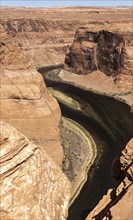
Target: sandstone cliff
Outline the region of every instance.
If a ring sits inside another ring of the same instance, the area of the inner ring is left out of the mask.
[[[26,219],[30,220],[35,219],[47,219],[58,220],[60,219],[65,220],[67,216],[67,212],[69,199],[70,189],[70,184],[66,177],[63,174],[60,169],[49,157],[42,149],[28,140],[25,136],[21,134],[14,128],[8,124],[3,121],[0,122],[1,132],[0,137],[1,151],[0,160],[1,164],[0,187],[1,208],[0,213],[1,219],[5,220],[9,219],[18,220],[22,220]]]
[[[133,61],[132,52],[132,38],[131,23],[124,29],[116,22],[115,27],[112,25],[102,25],[102,24],[97,27],[96,25],[87,25],[89,26],[79,28],[76,32],[74,40],[72,45],[69,51],[66,55],[65,62],[65,69],[71,72],[76,73],[81,75],[85,75],[90,74],[90,78],[95,78],[96,74],[99,81],[103,74],[105,75],[106,79],[110,76],[114,77],[114,84],[119,84],[119,87],[127,87],[131,88],[131,83],[129,83],[133,80],[133,76],[132,59]],[[120,85],[124,83],[127,85]]]
[[[112,9],[104,8],[90,8],[86,7],[80,8],[43,8],[5,7],[1,7],[1,11],[0,26],[1,33],[7,33],[10,40],[14,42],[17,47],[24,52],[24,55],[30,57],[32,66],[42,65],[47,64],[54,64],[64,62],[65,54],[68,50],[70,44],[71,46],[73,39],[73,37],[77,28],[81,26],[89,24],[93,27],[97,27],[101,25],[109,27],[113,24],[113,26],[117,26],[118,22],[123,29],[127,28],[128,24],[132,21],[131,17],[132,11],[130,8],[126,10],[122,9],[117,10],[113,8]]]
[[[63,152],[62,148],[60,144],[60,133],[58,128],[60,120],[60,110],[58,105],[55,99],[47,92],[45,84],[41,75],[34,69],[28,68],[25,64],[25,57],[22,56],[19,61],[21,54],[16,49],[15,51],[7,47],[7,60],[3,64],[1,70],[0,78],[1,82],[1,90],[0,105],[1,103],[0,114],[1,118],[15,127],[21,132],[25,135],[31,140],[40,145],[59,165],[61,165],[63,156]],[[9,61],[11,53],[15,60],[11,61],[11,67]],[[14,67],[16,61],[18,70],[10,70]],[[22,70],[19,70],[20,66],[22,68]],[[15,47],[13,43],[13,48]]]
[[[60,120],[60,110],[58,105],[56,101],[47,91],[43,79],[35,70],[29,69],[27,70],[17,70],[19,71],[4,70],[1,74],[1,98],[0,102],[1,106],[0,111],[1,118],[12,125],[25,135],[31,140],[35,143],[40,145],[59,165],[61,165],[63,156],[63,152],[62,148],[60,144],[60,133],[58,128]]]
[[[110,219],[114,219],[114,220],[118,219],[129,220],[133,219],[133,211],[132,213],[133,202],[132,198],[133,192],[133,187],[132,183],[133,179],[133,147],[132,149],[133,143],[133,139],[131,139],[122,152],[120,159],[121,167],[119,172],[122,171],[123,175],[118,181],[118,185],[116,188],[108,190],[108,192],[102,199],[94,209],[88,216],[86,220],[97,219],[95,220]],[[118,171],[118,164],[117,166],[113,171],[115,175],[116,173],[116,168]]]
[[[7,149],[2,156],[2,180],[1,184],[2,200],[2,210],[1,215],[3,219],[41,219],[45,218],[55,220],[64,219],[67,215],[68,196],[67,192],[70,188],[69,184],[57,166],[53,164],[44,151],[45,150],[54,160],[57,164],[61,165],[63,156],[62,148],[60,144],[60,134],[59,130],[60,116],[60,112],[59,107],[56,101],[47,90],[41,76],[37,72],[34,67],[42,65],[60,63],[64,61],[65,57],[65,52],[69,52],[66,57],[66,61],[65,68],[70,71],[88,75],[77,75],[63,70],[60,74],[61,79],[67,82],[76,84],[75,86],[87,89],[98,93],[123,99],[129,102],[132,98],[132,68],[131,64],[132,60],[132,24],[131,15],[132,11],[128,9],[119,10],[78,8],[74,9],[48,9],[3,8],[0,24],[1,34],[0,54],[1,66],[1,108],[0,110],[1,118],[16,128],[30,139],[35,144],[31,144],[24,136],[19,134],[12,128],[2,122],[2,128],[4,128],[4,140],[2,136],[2,148]],[[92,212],[88,218],[90,219],[95,216],[99,218],[114,218],[119,216],[119,211],[124,204],[129,202],[128,217],[127,213],[123,214],[125,219],[131,217],[130,211],[131,201],[131,185],[132,170],[127,168],[132,154],[126,152],[127,148],[124,154],[122,165],[124,178],[122,183],[118,185],[117,189],[109,190],[108,194],[105,198],[105,205],[101,202],[95,214]],[[81,28],[77,30],[74,42],[69,51],[69,45],[71,45],[75,31],[78,27],[87,24],[87,28]],[[12,131],[11,138],[7,135]],[[29,197],[25,196],[28,191]],[[38,143],[39,147],[33,145]],[[123,200],[118,200],[120,196]]]
[[[69,43],[71,43],[73,38],[74,32],[79,25],[84,23],[83,22],[62,20],[46,20],[42,18],[30,19],[26,19],[8,19],[0,21],[0,27],[2,35],[1,36],[1,47],[2,47],[1,51],[2,55],[1,60],[9,69],[10,65],[16,64],[16,68],[14,65],[14,69],[17,69],[22,61],[20,60],[18,64],[14,62],[14,58],[16,61],[16,56],[20,57],[22,53],[28,59],[30,59],[30,65],[35,66],[35,67],[41,65],[48,64],[52,64],[56,63],[63,62]],[[9,54],[7,55],[8,49],[12,54],[9,59]],[[12,41],[16,45],[12,48]],[[24,61],[24,67],[26,65]],[[6,35],[6,40],[5,37],[5,33]],[[19,54],[17,53],[19,50]]]

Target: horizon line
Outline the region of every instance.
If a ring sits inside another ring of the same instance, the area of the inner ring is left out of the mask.
[[[99,7],[97,8],[102,7],[107,7],[105,8],[110,7],[126,7],[124,8],[129,7],[133,7],[133,6],[129,5],[111,5],[113,6],[109,5],[110,6],[100,5],[96,6],[96,5],[87,6],[77,5],[78,6],[75,5],[71,6],[73,5],[67,6],[60,5],[50,6],[29,6],[15,5],[16,6],[12,5],[0,5],[0,7],[12,7],[16,8],[14,7],[27,8],[53,8],[57,7],[66,8],[76,7],[87,8],[92,8],[92,7],[96,8]]]

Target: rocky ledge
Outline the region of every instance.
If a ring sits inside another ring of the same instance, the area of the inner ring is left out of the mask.
[[[60,136],[59,125],[61,113],[57,102],[47,91],[45,84],[41,76],[32,66],[31,57],[24,54],[24,51],[19,48],[16,44],[14,39],[15,38],[11,39],[9,34],[3,32],[1,33],[0,52],[0,61],[1,65],[0,72],[0,80],[1,84],[0,95],[0,115],[2,119],[11,125],[16,128],[21,132],[33,142],[37,144],[51,156],[58,165],[62,165],[63,152],[62,147],[60,143]],[[20,38],[22,41],[22,36]]]
[[[1,206],[0,215],[3,220],[11,219],[18,220],[22,220],[26,219],[30,220],[35,219],[50,219],[55,220],[60,219],[65,220],[67,216],[68,205],[70,193],[70,184],[67,178],[63,174],[60,169],[49,157],[42,149],[28,140],[25,136],[21,134],[14,128],[8,124],[1,120],[0,125],[1,129],[0,140],[1,148],[0,161],[1,165],[0,182],[0,188]]]

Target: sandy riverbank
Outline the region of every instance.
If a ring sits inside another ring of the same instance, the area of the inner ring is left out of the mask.
[[[71,180],[72,184],[72,189],[71,194],[70,205],[71,205],[80,192],[83,186],[87,179],[88,173],[88,172],[96,157],[97,152],[96,147],[96,145],[93,139],[87,130],[85,129],[79,124],[72,120],[65,117],[62,117],[61,130],[62,140],[62,144],[64,151],[64,159],[62,168],[67,177]]]

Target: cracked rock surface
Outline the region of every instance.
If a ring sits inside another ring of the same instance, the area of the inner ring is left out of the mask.
[[[29,141],[25,136],[20,133],[14,128],[8,124],[3,121],[0,121],[1,132],[0,137],[1,151],[0,160],[1,164],[0,187],[1,206],[0,215],[3,220],[21,220],[40,219],[65,220],[67,216],[68,203],[69,199],[70,188],[70,184],[68,180],[64,175],[60,169],[41,148]]]
[[[1,106],[0,111],[1,118],[16,128],[25,135],[32,141],[36,144],[39,144],[42,149],[46,151],[54,160],[57,164],[61,165],[63,156],[63,151],[60,142],[60,133],[58,128],[60,119],[60,110],[56,100],[50,95],[46,89],[45,84],[41,76],[37,71],[32,69],[12,71],[12,70],[3,69],[0,76],[1,82],[1,97],[0,102]]]
[[[106,27],[101,27],[101,30],[97,28],[96,29],[89,27],[82,27],[77,30],[74,40],[69,52],[67,54],[65,60],[65,68],[75,73],[85,75],[93,72],[98,70],[104,73],[109,76],[116,76],[120,73],[125,72],[128,74],[131,73],[131,69],[132,69],[131,65],[132,57],[130,54],[132,44],[131,37],[131,32],[117,31],[112,29],[105,26]]]

